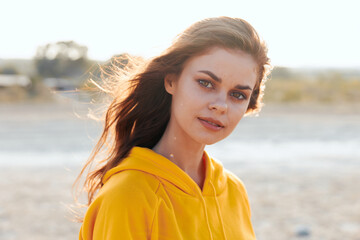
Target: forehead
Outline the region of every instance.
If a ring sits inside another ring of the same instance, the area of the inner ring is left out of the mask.
[[[232,79],[235,77],[240,79],[243,78],[249,79],[256,78],[257,72],[257,65],[255,61],[252,56],[240,50],[236,49],[227,49],[216,47],[214,47],[202,54],[195,56],[191,58],[185,63],[183,71],[189,73],[195,73],[201,70],[206,70],[211,71],[219,77],[222,78],[226,78],[228,77]]]

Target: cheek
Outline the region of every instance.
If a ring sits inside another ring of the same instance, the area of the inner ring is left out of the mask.
[[[247,108],[248,104],[242,104],[241,106],[234,109],[231,113],[229,111],[229,122],[231,122],[232,127],[235,128],[236,126],[243,117],[245,115]]]
[[[185,118],[193,116],[196,111],[197,108],[200,100],[198,95],[194,93],[190,90],[191,91],[184,91],[178,92],[174,95],[173,96],[173,109],[178,118],[183,119],[184,121]]]
[[[194,87],[192,86],[190,86],[182,90],[184,91],[178,92],[178,94],[176,97],[176,101],[181,104],[179,104],[179,105],[187,109],[195,109],[201,107],[203,107],[204,103],[206,103],[207,99],[206,100],[207,95],[205,95],[205,94]]]

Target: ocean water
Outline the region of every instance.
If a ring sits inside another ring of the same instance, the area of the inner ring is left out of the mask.
[[[270,110],[256,117],[247,117],[241,120],[238,126],[229,137],[215,144],[205,147],[210,155],[222,162],[228,168],[247,166],[248,167],[271,166],[319,167],[360,166],[360,116],[354,114],[346,115],[322,113],[289,113],[285,110],[273,114]],[[46,105],[33,105],[29,104],[15,105],[0,105],[0,166],[56,166],[65,167],[78,166],[84,164],[101,133],[102,125],[86,117],[87,107],[76,108],[72,103],[59,105],[50,104]]]

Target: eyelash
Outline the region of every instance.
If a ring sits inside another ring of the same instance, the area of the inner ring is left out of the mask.
[[[202,83],[204,83],[212,84],[212,82],[206,80],[200,79],[198,81],[200,85],[206,88],[210,88],[206,86]]]
[[[204,83],[213,85],[214,84],[210,81],[202,79],[199,79],[198,81],[199,85],[205,88],[210,89],[210,87],[206,87],[208,86],[202,83]],[[237,100],[246,100],[247,98],[248,97],[244,94],[240,92],[233,92],[236,93],[241,94],[239,95],[243,98],[233,97]]]

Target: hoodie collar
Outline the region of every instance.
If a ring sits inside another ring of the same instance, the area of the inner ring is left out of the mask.
[[[120,164],[107,172],[103,178],[102,182],[105,184],[111,176],[122,171],[129,170],[136,170],[145,172],[170,182],[189,195],[196,196],[200,194],[204,196],[215,196],[220,194],[224,190],[226,183],[226,177],[221,163],[213,159],[204,150],[203,156],[205,160],[206,168],[206,174],[202,191],[192,178],[179,167],[168,159],[149,148],[134,146],[130,151],[128,157],[124,158]]]

